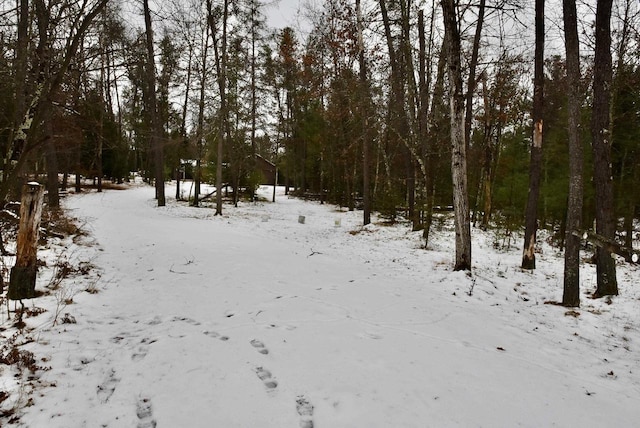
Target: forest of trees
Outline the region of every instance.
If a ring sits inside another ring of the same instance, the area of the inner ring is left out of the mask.
[[[630,248],[640,203],[640,4],[634,0],[563,1],[483,0],[468,2],[457,0],[325,0],[320,6],[303,8],[305,27],[269,28],[267,5],[259,0],[32,0],[3,1],[0,16],[0,146],[2,150],[0,200],[4,204],[16,198],[24,181],[36,179],[47,186],[49,208],[58,207],[58,191],[72,180],[79,191],[82,177],[92,179],[100,192],[104,179],[122,183],[136,171],[155,184],[158,205],[165,204],[164,181],[188,176],[196,183],[189,202],[198,207],[201,182],[232,190],[227,195],[250,198],[262,179],[256,161],[256,154],[276,165],[281,182],[290,191],[353,209],[363,208],[365,225],[372,209],[391,219],[401,216],[411,221],[414,230],[422,230],[427,244],[435,210],[454,208],[456,228],[456,269],[471,269],[471,227],[498,228],[508,233],[525,231],[523,268],[535,268],[536,228],[550,229],[558,246],[567,246],[564,305],[577,306],[578,264],[582,229]],[[597,249],[598,296],[617,294],[614,264],[606,247]],[[223,213],[223,191],[217,191],[216,214]],[[176,198],[184,198],[179,185]]]

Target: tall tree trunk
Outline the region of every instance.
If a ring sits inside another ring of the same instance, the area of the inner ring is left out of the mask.
[[[617,58],[616,71],[613,83],[612,98],[613,98],[612,105],[616,105],[616,99],[623,84],[622,80],[626,74],[622,72],[625,65],[625,60],[626,52],[629,46],[628,40],[630,35],[630,17],[632,4],[633,0],[625,0],[624,5],[624,13],[622,22],[623,26],[621,31],[619,43],[617,50]],[[637,196],[637,191],[636,194],[629,194],[624,205],[624,223],[623,227],[625,232],[625,247],[632,248],[633,241],[633,226]],[[621,164],[626,165],[629,161],[629,156],[628,149],[625,149]],[[623,183],[625,179],[626,168],[620,167],[620,183]],[[615,140],[615,126],[611,126],[614,135],[611,140]],[[635,168],[631,168],[630,174],[632,175]]]
[[[59,194],[58,171],[58,162],[53,133],[51,118],[45,124],[46,137],[45,150],[47,173],[47,200],[49,208],[54,210],[59,208]]]
[[[426,106],[426,115],[425,136],[426,140],[425,149],[426,153],[425,160],[427,171],[425,178],[426,198],[423,235],[426,250],[428,245],[430,230],[433,218],[433,210],[435,195],[435,171],[436,159],[440,157],[437,151],[440,146],[437,142],[435,133],[436,109],[436,100],[440,101],[444,92],[444,80],[446,61],[446,34],[438,56],[432,100],[429,104],[428,95],[423,95]],[[434,29],[434,19],[436,8],[436,4],[433,0],[430,30],[430,39],[428,53],[428,57],[431,57],[432,41]],[[424,89],[428,92],[430,88],[431,72],[431,66],[426,67],[428,80],[425,81]]]
[[[521,265],[523,269],[535,269],[535,250],[537,230],[537,215],[542,165],[544,89],[544,76],[543,72],[544,60],[544,12],[545,0],[535,0],[535,37],[534,82],[533,109],[532,113],[533,123],[533,134],[530,157],[529,182],[529,189],[526,212],[523,256]]]
[[[205,143],[204,132],[204,116],[205,108],[206,82],[208,58],[208,48],[210,33],[213,30],[209,19],[205,27],[205,37],[202,46],[202,61],[201,68],[199,97],[196,139],[196,160],[194,182],[194,196],[192,205],[195,207],[199,206],[201,190],[202,169],[201,165]]]
[[[415,73],[412,48],[410,19],[411,9],[410,0],[400,0],[399,3],[401,14],[401,20],[402,34],[400,48],[400,53],[401,63],[403,67],[402,74],[404,77],[403,87],[406,82],[406,97],[407,105],[405,109],[403,122],[406,123],[403,139],[407,148],[406,155],[406,183],[408,212],[407,215],[412,222],[413,230],[417,230],[419,223],[419,216],[416,207],[416,163],[424,161],[420,158],[416,149],[416,137],[418,133],[417,106],[419,102],[418,86],[415,80]]]
[[[428,200],[428,191],[430,184],[429,176],[431,167],[430,163],[428,125],[429,97],[429,88],[428,79],[430,79],[430,72],[427,67],[427,55],[425,31],[424,14],[423,10],[419,10],[418,15],[418,39],[419,43],[418,64],[418,73],[419,77],[418,84],[418,109],[417,113],[418,131],[418,143],[422,148],[421,154],[423,157],[425,165],[424,182],[426,199]],[[420,220],[420,225],[423,229],[423,236],[426,225],[421,216],[417,216]],[[425,199],[422,209],[428,208],[428,203]],[[416,230],[418,225],[414,224],[414,230]],[[431,214],[426,213],[425,217]],[[428,237],[428,230],[426,234]]]
[[[182,107],[181,122],[181,136],[186,143],[188,141],[187,137],[186,122],[190,95],[190,91],[193,69],[193,58],[194,44],[191,39],[188,43],[188,49],[187,72],[185,84],[184,103]],[[181,179],[181,168],[182,166],[179,158],[176,174],[176,201],[181,199],[180,181]]]
[[[390,130],[388,138],[393,135],[395,139],[401,146],[403,159],[405,166],[405,171],[407,194],[414,192],[415,188],[413,177],[413,161],[411,153],[411,143],[409,140],[409,125],[407,117],[405,84],[407,77],[407,67],[403,45],[405,44],[403,35],[400,48],[396,49],[394,45],[394,38],[391,31],[391,24],[386,5],[386,0],[379,0],[380,7],[382,16],[391,69],[391,91],[389,103],[389,113],[387,117],[388,121],[387,126]],[[388,191],[393,191],[390,185]],[[411,197],[409,203],[413,202]],[[409,208],[413,211],[413,206]]]
[[[214,52],[220,100],[219,125],[218,132],[216,174],[216,210],[215,215],[222,215],[222,180],[223,150],[225,142],[225,138],[229,135],[228,128],[228,120],[226,90],[226,70],[228,54],[227,49],[227,29],[229,9],[229,0],[224,0],[222,20],[222,32],[219,46],[212,8],[212,0],[207,0],[208,19],[210,23],[211,32],[213,37]]]
[[[464,96],[462,87],[461,56],[461,41],[458,27],[456,7],[457,3],[455,0],[441,0],[443,12],[445,29],[447,40],[447,54],[449,75],[451,124],[451,158],[453,189],[453,196],[456,238],[456,250],[454,270],[471,270],[472,263],[471,254],[470,214],[468,197],[466,147],[464,135]]]
[[[358,25],[359,59],[359,66],[361,91],[362,115],[362,134],[363,158],[363,226],[371,223],[371,205],[370,182],[370,147],[368,126],[368,116],[369,112],[368,105],[368,88],[363,35],[363,24],[360,0],[355,0]]]
[[[598,0],[596,13],[594,73],[593,80],[593,107],[591,127],[593,157],[594,161],[594,178],[596,194],[596,233],[612,240],[615,240],[615,227],[612,174],[611,167],[611,145],[610,112],[612,72],[610,19],[611,19],[612,0]],[[603,248],[596,248],[597,287],[593,297],[601,297],[607,295],[617,295],[618,291],[615,262],[610,252]]]
[[[161,125],[158,115],[155,86],[156,76],[152,26],[148,0],[143,0],[146,34],[147,63],[145,69],[146,84],[144,85],[147,93],[147,99],[151,129],[151,145],[154,155],[154,171],[157,205],[160,207],[166,205],[164,182],[164,160],[163,149],[161,139]]]
[[[249,189],[251,201],[255,201],[256,199],[254,185],[261,183],[254,183],[253,178],[259,173],[258,169],[258,165],[256,141],[257,119],[257,105],[258,101],[257,96],[257,61],[258,61],[256,49],[257,35],[257,29],[255,23],[257,12],[256,5],[251,2],[251,51],[250,80],[251,102],[251,131],[250,135],[251,145],[251,162],[252,180],[250,180],[250,187]]]
[[[473,113],[473,100],[475,89],[477,85],[476,73],[482,29],[484,21],[485,8],[486,0],[480,0],[480,3],[478,7],[478,18],[473,43],[471,60],[469,64],[469,72],[466,97],[465,126],[465,140],[468,151],[470,143],[471,132]]]
[[[569,307],[578,307],[580,303],[580,277],[579,272],[581,239],[580,232],[582,221],[583,193],[583,151],[580,139],[580,110],[581,106],[580,91],[580,82],[581,74],[580,69],[579,42],[577,26],[577,14],[575,0],[563,0],[563,7],[565,42],[567,65],[568,95],[568,122],[569,144],[569,191],[566,223],[566,239],[564,274],[564,280],[563,305]]]

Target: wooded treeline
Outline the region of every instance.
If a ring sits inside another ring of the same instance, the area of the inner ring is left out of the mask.
[[[231,188],[234,202],[264,181],[257,167],[256,154],[274,163],[286,189],[354,209],[365,207],[365,224],[372,209],[392,219],[403,214],[428,239],[434,210],[456,205],[456,269],[471,268],[470,227],[498,227],[509,233],[523,229],[527,204],[534,245],[537,226],[555,230],[558,244],[564,245],[567,230],[591,228],[603,204],[610,208],[611,224],[599,217],[598,232],[631,248],[640,202],[640,4],[632,0],[603,1],[578,7],[574,33],[569,19],[573,1],[556,2],[509,0],[441,0],[327,0],[316,10],[304,10],[308,25],[304,30],[269,28],[266,5],[259,0],[120,1],[116,0],[3,0],[0,16],[0,104],[0,146],[2,150],[0,200],[5,203],[15,197],[25,180],[36,178],[47,183],[50,207],[57,207],[58,189],[67,186],[70,176],[93,179],[100,191],[103,179],[122,182],[135,170],[156,184],[159,205],[164,204],[164,181],[186,176],[195,179],[195,192],[178,187],[176,196],[199,206],[200,182]],[[597,175],[595,166],[608,155],[610,171]],[[216,193],[216,214],[222,213],[222,191]],[[598,68],[603,62],[608,52],[611,70]],[[613,194],[602,200],[607,179]]]

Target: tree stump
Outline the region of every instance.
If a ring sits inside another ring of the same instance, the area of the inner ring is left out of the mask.
[[[23,192],[20,210],[20,220],[17,241],[16,262],[11,271],[9,287],[7,297],[12,300],[18,300],[36,297],[35,289],[37,270],[37,246],[39,235],[39,228],[42,212],[44,193],[44,189],[39,183],[31,182],[23,186]]]

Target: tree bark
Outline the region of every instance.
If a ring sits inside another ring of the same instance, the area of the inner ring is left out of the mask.
[[[361,10],[360,0],[355,0],[358,25],[359,63],[359,73],[361,89],[362,138],[363,154],[363,226],[371,223],[371,205],[370,182],[370,147],[368,125],[368,116],[369,112],[368,105],[368,87],[366,66],[364,48],[362,11]]]
[[[386,0],[379,0],[391,70],[391,90],[388,108],[387,139],[394,135],[401,146],[405,170],[407,202],[411,205],[414,201],[413,195],[415,187],[411,142],[409,136],[409,125],[407,117],[405,83],[407,79],[407,64],[405,52],[402,48],[406,44],[404,34],[401,41],[401,45],[397,50],[394,44],[394,37],[391,31],[391,23],[386,4]],[[389,185],[387,191],[394,192]],[[413,212],[413,206],[409,206],[411,213]],[[402,16],[403,20],[408,18]]]
[[[595,37],[595,49],[593,85],[593,108],[591,125],[592,145],[594,168],[594,179],[596,194],[596,233],[610,240],[615,240],[615,225],[611,163],[611,145],[610,112],[612,72],[611,43],[611,33],[610,24],[612,4],[612,0],[598,0],[596,14]],[[607,248],[600,248],[596,249],[597,287],[593,297],[601,297],[607,295],[617,295],[618,291],[615,262]]]
[[[161,207],[166,205],[164,182],[164,156],[161,138],[162,130],[161,132],[162,125],[158,116],[157,104],[155,87],[156,75],[152,25],[149,7],[148,0],[143,0],[145,22],[146,36],[147,61],[145,70],[147,99],[151,129],[151,146],[154,156],[154,171],[157,206]]]
[[[48,119],[45,125],[46,135],[45,151],[47,170],[47,200],[49,208],[54,210],[59,208],[59,193],[58,170],[58,161],[53,134],[51,119]]]
[[[437,161],[441,155],[441,145],[437,142],[438,136],[435,132],[440,107],[440,103],[444,95],[444,86],[446,59],[447,41],[447,35],[445,34],[440,51],[436,71],[436,78],[434,84],[432,99],[427,115],[427,120],[426,129],[428,141],[426,148],[427,153],[425,161],[427,170],[425,182],[426,192],[426,201],[423,238],[425,242],[425,248],[427,248],[433,217],[433,210],[435,194],[435,166]],[[431,28],[431,32],[433,32],[433,14],[435,14],[435,4],[434,2],[432,13]],[[430,85],[426,84],[427,91]]]
[[[222,215],[222,170],[225,139],[229,134],[228,129],[227,100],[226,97],[226,70],[228,54],[227,49],[227,29],[229,9],[229,0],[224,0],[222,20],[222,31],[220,45],[218,47],[218,41],[212,8],[212,4],[211,0],[207,0],[208,19],[213,39],[215,60],[220,101],[219,121],[217,149],[216,180],[216,210],[215,215]]]
[[[197,208],[200,202],[202,171],[201,165],[205,143],[204,132],[204,114],[205,106],[206,84],[208,53],[208,47],[211,28],[211,23],[208,19],[205,28],[205,35],[202,47],[202,59],[200,81],[199,99],[198,106],[198,117],[196,137],[196,160],[194,182],[194,196],[192,205]]]
[[[456,249],[454,270],[472,270],[470,220],[467,181],[467,171],[466,148],[464,133],[464,96],[462,88],[461,55],[461,43],[457,20],[456,7],[457,2],[453,0],[442,0],[441,3],[443,11],[446,36],[448,41],[447,46],[451,120],[451,157],[453,188],[453,199],[456,235]]]
[[[577,14],[575,0],[563,0],[564,31],[567,62],[569,157],[569,191],[566,223],[566,239],[564,273],[563,305],[569,307],[578,307],[580,303],[580,274],[579,270],[580,260],[580,237],[574,233],[580,231],[582,220],[583,194],[583,151],[580,139],[580,110],[581,106],[580,91],[580,68],[579,45],[577,26]]]
[[[545,0],[535,0],[535,38],[534,83],[533,109],[532,113],[533,123],[533,133],[530,158],[529,181],[529,188],[526,212],[523,256],[521,265],[523,269],[536,269],[535,251],[537,228],[537,214],[542,165],[544,91],[544,76],[543,72],[544,60],[544,10]]]
[[[476,86],[477,86],[476,71],[478,59],[481,35],[484,19],[486,0],[480,0],[478,12],[478,18],[473,43],[471,60],[469,64],[469,72],[466,99],[465,124],[465,139],[467,151],[469,148],[471,133],[473,113],[473,98]]]

